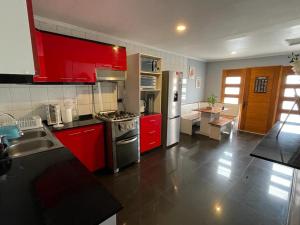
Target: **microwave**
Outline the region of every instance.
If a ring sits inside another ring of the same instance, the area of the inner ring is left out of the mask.
[[[141,89],[156,89],[157,77],[148,75],[141,75],[140,86],[141,84]]]
[[[146,58],[142,58],[141,63],[141,70],[147,72],[160,72],[159,61],[156,59]]]

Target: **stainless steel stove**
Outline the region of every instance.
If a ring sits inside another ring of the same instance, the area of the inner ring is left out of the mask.
[[[115,173],[119,172],[119,169],[128,165],[132,163],[140,161],[139,136],[139,117],[132,113],[121,111],[117,111],[113,112],[109,112],[99,113],[96,117],[106,122],[106,129],[107,159],[107,163],[110,169],[112,169]]]

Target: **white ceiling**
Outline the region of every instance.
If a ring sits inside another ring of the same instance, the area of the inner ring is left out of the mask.
[[[108,34],[132,41],[189,56],[210,61],[234,58],[242,58],[266,55],[271,55],[300,50],[300,45],[289,47],[284,39],[300,37],[300,0],[62,0],[33,0],[34,14],[44,17],[68,23]],[[177,23],[185,23],[188,28],[184,34],[179,34],[174,31]],[[237,55],[232,55],[231,51],[236,51]]]

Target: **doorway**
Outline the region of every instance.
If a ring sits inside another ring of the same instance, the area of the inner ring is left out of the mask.
[[[235,96],[236,100],[230,102],[226,101],[226,79],[231,70],[227,70],[223,71],[222,88],[222,103],[240,104],[240,111],[239,130],[261,134],[266,134],[276,121],[277,103],[278,105],[280,83],[282,71],[282,66],[272,66],[270,67],[259,67],[236,70],[240,72],[241,81],[239,88],[240,91],[238,96]],[[231,98],[234,98],[232,94]]]

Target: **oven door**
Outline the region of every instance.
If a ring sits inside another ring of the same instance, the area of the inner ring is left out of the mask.
[[[138,135],[131,137],[126,139],[120,140],[116,142],[116,152],[117,168],[120,168],[130,164],[131,163],[138,161],[139,151],[139,144]]]

